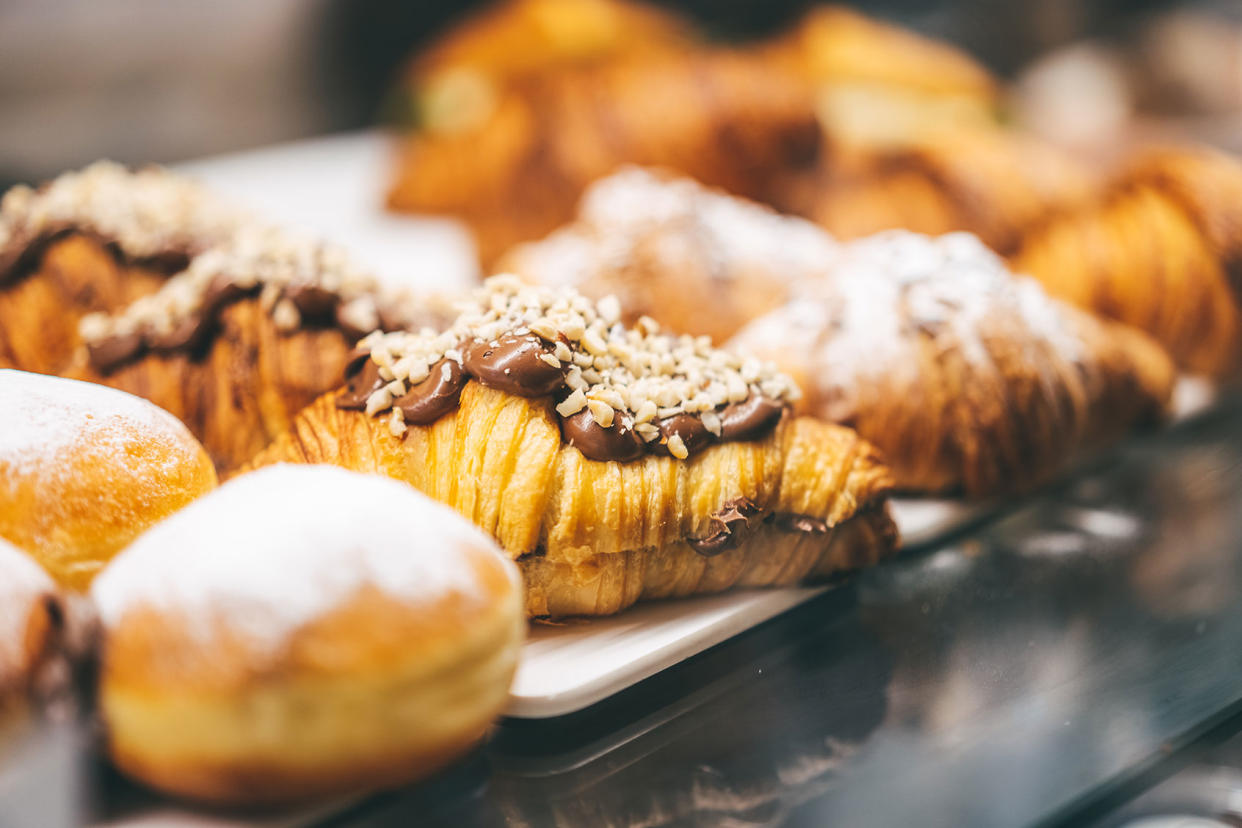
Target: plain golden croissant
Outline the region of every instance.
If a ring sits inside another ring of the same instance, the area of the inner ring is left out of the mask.
[[[849,8],[823,4],[812,9],[788,32],[762,46],[774,60],[788,64],[829,94],[835,91],[853,88],[873,93],[915,97],[975,107],[989,113],[999,104],[999,85],[986,68],[967,54],[953,46],[865,16]]]
[[[465,131],[482,125],[498,99],[515,83],[527,77],[606,62],[622,57],[665,53],[684,48],[692,42],[691,26],[676,16],[651,5],[623,0],[505,0],[474,14],[417,55],[410,64],[401,86],[400,116],[418,129],[441,134]]]
[[[791,210],[810,217],[840,239],[853,239],[890,229],[905,229],[934,235],[964,230],[979,236],[991,248],[1006,255],[1014,250],[1030,227],[1056,210],[1085,200],[1092,189],[1091,177],[1065,154],[1027,136],[997,127],[957,127],[930,130],[891,139],[859,141],[832,131],[817,175],[795,184],[786,198]]]
[[[491,534],[524,571],[529,615],[607,614],[640,600],[751,586],[787,584],[869,564],[892,551],[897,537],[884,500],[892,481],[871,446],[847,429],[787,414],[796,390],[786,378],[756,360],[742,361],[701,339],[664,337],[647,318],[631,329],[621,324],[616,299],[594,304],[575,292],[528,287],[508,276],[491,278],[477,295],[478,304],[441,335],[374,334],[361,343],[345,389],[318,398],[254,464],[288,461],[331,464],[393,476],[452,506]]]
[[[133,172],[113,163],[99,162],[80,171],[66,173],[37,190],[22,185],[8,190],[0,204],[0,366],[54,374],[65,369],[79,343],[77,323],[88,312],[116,310],[157,289],[169,276],[185,266],[189,258],[232,234],[242,216],[187,180],[155,167]]]
[[[1091,202],[1056,215],[1031,229],[1013,260],[1014,269],[1036,276],[1051,293],[1073,303],[1145,330],[1168,349],[1181,368],[1214,376],[1236,373],[1242,352],[1238,275],[1242,266],[1242,165],[1235,159],[1208,149],[1155,149],[1140,156]]]
[[[502,258],[499,269],[545,285],[574,287],[590,297],[618,296],[626,323],[646,315],[672,330],[724,341],[749,320],[784,303],[800,283],[823,278],[839,246],[822,229],[805,220],[776,214],[770,208],[703,187],[691,180],[631,166],[593,184],[583,196],[576,221],[541,240],[519,245]]]
[[[485,266],[515,243],[540,237],[571,219],[577,200],[587,185],[626,163],[665,166],[731,192],[764,201],[777,194],[782,178],[810,167],[819,149],[819,131],[808,89],[759,57],[728,51],[689,50],[673,54],[620,59],[599,65],[524,78],[497,100],[485,122],[476,129],[448,134],[415,133],[406,139],[396,181],[389,195],[389,206],[398,210],[448,214],[464,219],[473,231]]]
[[[1071,459],[1122,435],[1131,427],[1159,419],[1166,406],[1174,378],[1173,365],[1161,348],[1137,330],[1096,318],[1049,297],[1033,279],[1011,276],[1000,259],[967,233],[934,238],[896,231],[845,245],[835,268],[818,290],[754,321],[729,344],[775,360],[800,382],[806,412],[851,426],[881,449],[901,489],[929,492],[963,490],[974,497],[1027,489],[1058,471]]]
[[[287,428],[295,414],[318,395],[336,386],[355,341],[375,329],[402,329],[424,319],[411,296],[386,290],[336,246],[303,238],[275,228],[256,225],[236,233],[233,238],[194,257],[187,268],[166,282],[159,290],[114,313],[88,315],[79,323],[83,345],[67,374],[144,396],[181,419],[202,442],[223,474],[233,471]]]

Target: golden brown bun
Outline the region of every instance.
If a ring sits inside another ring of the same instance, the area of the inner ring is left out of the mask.
[[[1091,191],[1091,178],[1077,163],[1059,151],[1026,136],[994,127],[954,127],[901,136],[890,140],[838,141],[826,152],[817,176],[794,185],[802,190],[787,196],[791,209],[807,215],[840,239],[854,239],[890,229],[905,229],[934,235],[955,231],[974,232],[992,249],[1006,254],[1015,249],[1026,229],[1055,210],[1084,201]]]
[[[629,462],[590,461],[578,449],[564,444],[551,400],[519,398],[470,381],[462,392],[459,408],[428,426],[410,427],[402,438],[393,437],[385,420],[337,408],[334,393],[320,398],[297,417],[292,430],[255,459],[256,466],[278,462],[329,463],[400,479],[456,509],[499,540],[509,557],[540,556],[544,564],[524,563],[532,571],[553,572],[562,585],[550,587],[546,578],[528,583],[527,611],[534,615],[617,611],[644,597],[724,590],[738,583],[784,585],[798,582],[809,573],[822,574],[826,561],[835,561],[834,540],[861,512],[875,513],[886,528],[874,533],[874,545],[864,557],[872,561],[892,552],[896,539],[884,502],[892,480],[870,445],[849,430],[802,418],[785,418],[771,435],[758,441],[716,444],[683,461],[652,455]],[[755,527],[774,513],[803,515],[825,526],[796,556],[778,546],[770,559],[760,533],[706,571],[701,555],[690,552],[685,539],[710,535],[716,511],[740,497],[757,507]],[[621,577],[589,586],[589,595],[568,585],[592,579],[615,556],[631,556],[623,567],[652,568],[653,579],[629,584]]]
[[[806,220],[780,215],[766,207],[716,191],[662,171],[626,168],[593,184],[583,196],[576,221],[539,241],[518,245],[498,262],[498,271],[515,273],[530,281],[555,286],[572,286],[595,300],[611,294],[619,298],[626,321],[632,323],[645,314],[678,333],[709,336],[720,343],[749,320],[785,302],[799,284],[823,277],[838,247],[826,233]]]
[[[485,123],[477,129],[445,135],[416,134],[406,139],[389,205],[397,210],[449,214],[465,220],[474,232],[485,267],[515,243],[540,237],[572,218],[575,204],[587,184],[627,163],[670,167],[712,186],[763,201],[774,195],[782,176],[810,166],[818,150],[819,135],[809,89],[757,57],[727,52],[689,52],[612,61],[605,64],[523,79],[501,97]]]
[[[339,385],[353,341],[336,327],[311,327],[287,333],[278,330],[270,312],[263,309],[257,297],[233,303],[221,312],[218,330],[203,350],[150,353],[108,372],[91,367],[81,349],[67,375],[117,388],[149,400],[182,420],[203,444],[222,475],[227,477],[288,427],[294,415],[317,396]]]
[[[86,313],[115,311],[160,288],[170,271],[165,268],[126,263],[119,255],[95,237],[80,233],[73,233],[50,243],[42,254],[34,258],[33,268],[8,285],[0,277],[0,368],[14,368],[41,373],[61,373],[66,369],[81,342],[78,330],[79,321]]]
[[[133,396],[92,384],[0,369],[0,535],[29,552],[64,586],[83,590],[101,567],[142,531],[216,486],[216,474],[206,453],[180,422],[164,411]]]
[[[1236,374],[1242,354],[1242,312],[1239,307],[1238,278],[1242,268],[1242,165],[1235,159],[1207,149],[1186,148],[1149,151],[1138,158],[1090,203],[1058,214],[1030,230],[1012,263],[1015,269],[1039,278],[1051,293],[1095,312],[1133,325],[1153,335],[1187,371],[1218,376]]]
[[[491,5],[460,24],[418,55],[409,67],[402,91],[417,128],[442,133],[466,130],[480,125],[496,102],[512,84],[527,77],[614,60],[621,57],[656,54],[686,47],[692,39],[687,22],[653,6],[621,0],[509,0]]]
[[[818,294],[801,298],[753,322],[732,341],[735,346],[777,361],[804,389],[803,409],[817,416],[851,425],[881,449],[901,489],[929,492],[961,490],[975,497],[1028,489],[1063,468],[1070,459],[1118,437],[1132,427],[1158,420],[1166,407],[1175,377],[1172,363],[1159,346],[1138,331],[1099,320],[1047,296],[1033,280],[1013,278],[999,260],[971,236],[956,234],[935,239],[897,231],[845,246],[840,261]]]
[[[477,742],[504,705],[525,629],[518,575],[489,539],[458,516],[395,482],[329,468],[281,467],[239,478],[157,527],[123,553],[96,582],[92,591],[105,627],[100,700],[112,759],[125,773],[168,792],[217,803],[248,804],[284,802],[405,784],[442,766]]]

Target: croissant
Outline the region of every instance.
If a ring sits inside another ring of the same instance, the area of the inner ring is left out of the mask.
[[[692,50],[666,55],[619,59],[604,64],[525,78],[500,97],[480,128],[449,134],[415,133],[405,140],[396,181],[389,195],[389,206],[397,210],[451,214],[468,222],[474,234],[485,266],[515,243],[540,237],[572,218],[575,204],[587,184],[627,163],[666,166],[723,189],[763,201],[776,195],[784,178],[810,168],[818,151],[819,133],[809,92],[805,86],[755,56],[725,51]]]
[[[788,65],[821,87],[826,94],[848,89],[862,89],[872,93],[955,102],[987,112],[994,110],[999,102],[999,85],[986,68],[964,52],[950,45],[868,17],[846,7],[831,5],[813,7],[789,32],[761,46],[771,59]]]
[[[1010,275],[1001,260],[968,234],[952,234],[937,239],[896,231],[845,245],[828,279],[817,289],[747,325],[729,344],[777,361],[798,380],[805,393],[802,409],[825,419],[849,425],[878,446],[891,466],[899,489],[923,492],[962,491],[974,497],[1025,490],[1047,479],[1075,457],[1163,415],[1174,381],[1173,364],[1161,348],[1137,330],[1096,318],[1049,297],[1034,280]]]
[[[493,535],[524,572],[528,615],[610,614],[644,599],[794,582],[872,563],[894,550],[896,533],[884,500],[892,482],[872,447],[847,429],[787,414],[797,389],[769,366],[713,349],[705,339],[664,337],[650,319],[624,327],[616,299],[593,304],[575,292],[525,287],[513,276],[491,278],[477,296],[478,303],[442,335],[372,334],[359,345],[345,388],[320,397],[298,416],[291,429],[254,460],[255,466],[279,462],[328,463],[394,477],[451,506]]]
[[[1156,149],[1139,156],[1090,202],[1058,214],[1029,230],[1013,260],[1014,269],[1036,276],[1052,294],[1093,311],[1141,328],[1166,347],[1180,366],[1192,372],[1218,376],[1236,373],[1241,355],[1238,272],[1242,262],[1242,166],[1234,159],[1208,149]]]
[[[37,190],[21,185],[8,190],[0,204],[0,366],[44,373],[59,373],[66,367],[79,343],[78,322],[88,312],[116,310],[157,289],[171,274],[184,267],[189,258],[232,233],[240,216],[191,182],[156,167],[133,172],[110,162],[98,162],[80,171],[66,173]]]
[[[798,284],[823,277],[838,248],[827,232],[804,220],[780,215],[766,207],[706,188],[691,180],[640,168],[627,168],[592,185],[583,196],[576,221],[539,241],[519,245],[503,257],[498,268],[537,283],[575,288],[594,298],[617,295],[627,323],[646,315],[673,330],[723,341],[753,318],[786,302]]]
[[[784,200],[792,211],[804,214],[841,239],[858,238],[889,229],[905,229],[933,235],[956,231],[972,232],[993,249],[1006,255],[1014,250],[1029,227],[1057,210],[1086,200],[1093,187],[1091,177],[1069,156],[1032,138],[1001,129],[956,126],[887,139],[858,141],[830,131],[829,145],[816,175],[790,186]]]
[[[689,23],[655,6],[621,0],[506,0],[466,19],[415,58],[406,71],[400,91],[403,116],[419,129],[446,134],[479,127],[496,101],[515,82],[531,76],[606,62],[624,56],[653,54],[680,50],[692,42]]]
[[[84,344],[66,374],[142,395],[181,419],[203,443],[223,475],[235,470],[286,428],[300,408],[338,383],[350,350],[360,337],[376,328],[400,329],[425,320],[411,296],[385,290],[335,246],[301,238],[281,229],[256,225],[236,234],[234,238],[195,257],[186,269],[169,280],[160,290],[115,313],[87,315],[79,325]]]

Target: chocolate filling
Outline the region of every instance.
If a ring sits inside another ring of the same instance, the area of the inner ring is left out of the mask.
[[[586,457],[593,460],[623,462],[636,459],[644,454],[645,446],[641,437],[631,429],[624,426],[617,416],[609,428],[602,427],[594,420],[589,409],[585,408],[570,416],[561,419],[562,438],[567,443],[577,448]]]
[[[458,406],[460,394],[468,379],[461,365],[452,359],[445,358],[433,365],[428,378],[394,401],[393,407],[401,410],[405,423],[412,425],[429,425]]]
[[[728,501],[710,517],[715,531],[703,538],[688,538],[687,543],[699,554],[705,557],[713,557],[737,547],[749,532],[761,511],[755,503],[746,497],[738,497]]]
[[[124,363],[140,357],[147,349],[159,352],[192,351],[204,346],[218,330],[220,317],[229,304],[258,295],[261,286],[257,284],[248,288],[236,285],[226,276],[221,275],[214,278],[206,288],[199,308],[181,319],[170,331],[163,332],[147,329],[124,334],[115,334],[86,345],[92,367],[101,372],[112,371]],[[337,326],[346,338],[357,339],[370,331],[359,332],[341,321],[340,298],[337,294],[314,285],[291,285],[281,294],[298,309],[304,325]]]
[[[538,335],[509,333],[489,341],[478,340],[460,345],[462,362],[446,358],[436,363],[431,376],[392,404],[402,409],[407,425],[427,425],[454,408],[465,383],[471,378],[507,393],[528,398],[548,397],[566,391],[565,380],[568,365],[555,366],[543,357],[553,357],[552,349]],[[610,427],[600,426],[587,407],[559,420],[563,440],[591,460],[623,462],[639,458],[644,452],[669,455],[668,440],[679,436],[690,456],[717,442],[758,440],[774,429],[787,408],[782,403],[756,395],[716,411],[722,425],[719,437],[708,430],[699,415],[682,413],[653,422],[661,437],[646,443],[619,411]],[[356,349],[349,358],[346,370],[346,387],[335,402],[340,409],[365,410],[369,396],[386,384],[365,349]],[[448,364],[450,373],[436,379]]]
[[[518,335],[509,333],[490,342],[478,341],[468,344],[464,350],[464,368],[482,383],[508,393],[525,397],[538,397],[550,395],[564,385],[564,372],[559,365],[553,365],[540,357],[552,355],[552,350],[535,335]]]
[[[117,241],[94,231],[66,223],[45,227],[37,233],[19,232],[0,250],[0,288],[17,281],[37,267],[40,259],[50,246],[71,235],[79,235],[93,240],[102,245],[118,263],[144,266],[170,276],[186,268],[192,255],[192,251],[172,248],[149,256],[131,256],[122,249]]]
[[[774,527],[782,531],[823,535],[829,533],[830,527],[824,520],[803,514],[793,513],[774,513],[767,518]]]

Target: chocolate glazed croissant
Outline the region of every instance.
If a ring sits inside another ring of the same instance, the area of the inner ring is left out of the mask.
[[[598,308],[574,293],[525,288],[510,276],[488,281],[477,308],[439,338],[376,334],[363,341],[346,389],[323,396],[299,415],[291,430],[255,460],[256,465],[280,462],[330,463],[398,478],[448,504],[493,535],[524,571],[529,615],[608,614],[642,600],[750,586],[788,584],[870,564],[892,551],[897,537],[884,500],[892,481],[871,447],[850,430],[785,413],[795,388],[759,362],[742,362],[700,340],[663,338],[648,319],[628,331],[605,306]]]
[[[1239,305],[1239,275],[1242,271],[1242,166],[1234,159],[1207,149],[1157,149],[1140,156],[1092,202],[1057,215],[1031,229],[1013,260],[1014,269],[1036,276],[1055,296],[1145,330],[1166,347],[1181,367],[1192,372],[1219,375],[1236,374],[1242,354],[1242,312]]]
[[[181,419],[203,443],[223,475],[234,471],[287,427],[298,410],[338,383],[352,345],[364,334],[381,327],[397,329],[414,324],[419,315],[411,296],[389,294],[334,246],[299,238],[274,228],[256,227],[201,255],[160,290],[116,314],[87,316],[80,324],[85,345],[68,374],[111,386],[149,399]]]
[[[764,201],[775,195],[778,180],[811,166],[818,151],[819,133],[808,88],[753,55],[699,50],[668,55],[623,59],[596,66],[526,78],[498,99],[485,123],[473,130],[446,135],[415,134],[406,140],[397,180],[389,195],[389,206],[399,210],[450,214],[464,219],[474,232],[485,265],[517,242],[540,237],[571,218],[579,196],[589,183],[626,163],[665,166],[731,192]]]
[[[1162,415],[1171,392],[1175,370],[1161,348],[1137,330],[1097,319],[1047,296],[1034,280],[1010,275],[996,256],[966,233],[934,239],[897,231],[846,245],[835,267],[818,292],[800,298],[746,326],[730,344],[761,356],[771,356],[796,378],[805,392],[804,409],[820,417],[852,426],[882,449],[902,489],[924,492],[962,490],[975,497],[1028,489],[1054,474],[1072,459]]]
[[[78,322],[86,313],[117,310],[158,289],[169,276],[183,268],[191,257],[234,231],[238,216],[193,183],[157,168],[131,172],[115,164],[100,162],[79,171],[64,174],[38,190],[18,185],[7,192],[0,204],[0,366],[42,373],[61,373],[79,345]]]

